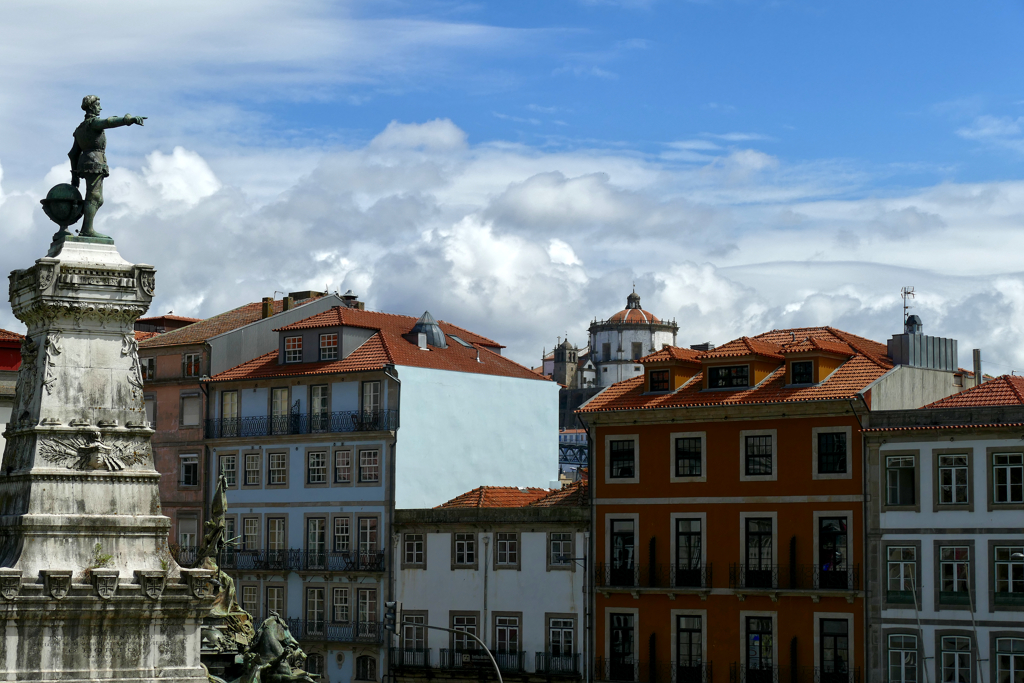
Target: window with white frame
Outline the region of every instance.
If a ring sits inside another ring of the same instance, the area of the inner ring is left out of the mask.
[[[374,587],[370,589],[360,589],[358,592],[358,610],[357,619],[360,624],[365,624],[371,627],[375,630],[377,623],[377,591]]]
[[[993,481],[993,499],[995,503],[1024,503],[1024,454],[1016,453],[998,453],[992,455]]]
[[[938,455],[938,503],[946,505],[960,505],[969,503],[968,468],[968,458],[966,454]]]
[[[250,614],[252,615],[256,615],[258,611],[258,586],[246,585],[242,589],[242,608]]]
[[[371,415],[377,413],[381,407],[381,385],[380,381],[364,381],[362,384],[362,411]]]
[[[406,533],[404,536],[404,560],[405,564],[423,565],[424,561],[424,535],[420,533]]]
[[[911,635],[894,634],[888,637],[888,683],[918,683],[918,645],[917,636]]]
[[[363,483],[372,483],[380,481],[380,463],[379,450],[361,450],[359,453],[359,481]]]
[[[518,563],[518,537],[516,533],[501,532],[496,534],[497,555],[496,562],[498,566],[516,566]]]
[[[818,448],[817,454],[818,474],[843,474],[847,472],[847,436],[845,432],[821,432],[817,434]]]
[[[338,335],[335,333],[329,333],[319,335],[320,357],[320,361],[334,360],[338,358]]]
[[[155,379],[155,358],[149,357],[151,358],[146,358],[140,359],[141,370],[142,372],[142,377],[144,381],[150,381]]]
[[[298,363],[302,361],[302,337],[300,336],[285,337],[285,363]]]
[[[495,634],[496,652],[502,654],[518,653],[520,642],[520,627],[519,618],[515,616],[497,616],[495,619]]]
[[[905,506],[914,505],[916,497],[915,485],[916,479],[915,456],[911,455],[886,456],[886,500],[888,506]]]
[[[402,622],[402,637],[404,648],[408,651],[421,652],[426,649],[426,617],[423,615],[413,614],[403,615]]]
[[[572,532],[552,532],[550,535],[549,564],[553,566],[566,566],[571,564],[572,550]]]
[[[335,466],[334,483],[351,483],[352,479],[352,453],[348,450],[335,451]]]
[[[359,550],[360,554],[365,556],[375,554],[378,550],[378,521],[376,517],[362,517],[358,519],[359,529]]]
[[[316,653],[309,653],[305,666],[307,673],[318,679],[324,674],[324,658],[322,654]]]
[[[144,397],[146,420],[153,429],[157,429],[157,423],[156,402],[155,397],[151,395],[148,395]]]
[[[455,565],[475,565],[476,561],[475,554],[475,534],[471,533],[456,533],[454,541],[455,545]]]
[[[286,616],[284,612],[284,588],[280,586],[270,586],[266,588],[266,594],[267,614],[275,613],[282,617]]]
[[[629,479],[635,477],[635,442],[631,439],[625,440],[609,440],[610,478],[616,479],[621,478]]]
[[[1010,604],[1024,606],[1024,546],[994,546],[995,604]]]
[[[188,353],[183,354],[182,361],[183,377],[201,377],[201,354],[197,353]]]
[[[332,621],[335,623],[346,623],[351,620],[350,609],[350,593],[348,587],[334,587],[332,593]]]
[[[377,681],[377,664],[375,658],[367,655],[363,655],[356,658],[355,674],[355,679],[361,681]]]
[[[307,454],[307,483],[314,484],[325,484],[327,481],[327,452],[314,451]]]
[[[675,439],[675,477],[702,477],[702,439],[698,437],[683,437]]]
[[[572,657],[574,653],[574,623],[572,619],[558,618],[550,618],[548,623],[549,631],[549,652],[552,657]]]
[[[470,634],[474,636],[478,636],[478,618],[474,615],[455,615],[452,619],[452,629],[457,632],[453,635],[453,649],[457,651],[475,650],[478,646],[477,641],[465,634]]]
[[[940,642],[941,651],[940,670],[940,681],[959,682],[969,683],[971,679],[971,641],[969,637],[957,636],[942,636]]]
[[[232,487],[237,486],[237,457],[234,455],[223,455],[219,457],[220,467],[220,473],[227,479],[227,486]]]
[[[246,518],[243,522],[243,529],[242,550],[257,550],[259,537],[259,518]]]
[[[996,667],[997,673],[996,682],[1001,683],[1020,683],[1024,678],[1024,638],[996,638]]]
[[[745,439],[745,474],[749,476],[772,475],[772,435],[747,435]]]
[[[708,388],[739,388],[749,386],[749,365],[741,365],[739,366],[717,367],[709,368]]]
[[[946,546],[940,548],[940,602],[959,604],[969,603],[969,546]]]
[[[916,546],[888,546],[887,551],[887,568],[888,580],[886,600],[891,603],[903,604],[905,603],[914,604],[915,594],[917,582]]]
[[[245,476],[244,481],[246,486],[259,486],[261,477],[261,455],[258,453],[245,454]]]
[[[180,476],[179,485],[186,487],[194,487],[199,485],[199,462],[197,454],[182,454],[180,457]]]
[[[269,456],[269,469],[268,484],[273,485],[287,485],[287,454],[283,453],[271,453]]]
[[[290,389],[287,387],[278,387],[271,390],[271,430],[273,434],[287,434],[290,430]]]
[[[286,545],[285,518],[281,517],[271,517],[267,519],[267,550],[276,553],[280,553],[284,551]]]
[[[330,394],[328,385],[312,385],[310,388],[310,427],[313,432],[321,432],[328,431],[330,427],[330,416],[329,412],[330,404]]]
[[[178,519],[178,541],[180,547],[187,548],[194,548],[197,546],[198,520],[194,517],[183,517]]]
[[[326,609],[324,591],[323,587],[311,587],[306,589],[306,628],[312,631],[322,632],[326,616]]]
[[[333,546],[334,552],[346,552],[350,550],[351,544],[350,518],[346,517],[337,517],[334,519],[333,538]]]

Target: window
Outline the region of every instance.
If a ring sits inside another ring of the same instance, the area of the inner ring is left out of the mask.
[[[453,635],[453,648],[457,651],[475,650],[478,646],[477,641],[463,634],[471,634],[478,637],[478,621],[476,615],[455,615],[452,619],[452,629],[458,632]]]
[[[518,562],[518,538],[516,533],[496,533],[496,564],[500,566],[517,566]]]
[[[370,483],[379,482],[380,478],[379,450],[363,450],[359,452],[359,481],[362,483]]]
[[[183,427],[194,427],[200,425],[201,415],[201,398],[197,395],[192,396],[181,396],[181,418],[180,425]],[[226,437],[232,434],[225,434]]]
[[[679,615],[676,622],[677,667],[682,671],[677,673],[677,680],[687,681],[691,680],[698,681],[702,680],[699,672],[702,662],[702,616],[693,616]],[[685,674],[679,677],[678,673]]]
[[[917,585],[916,570],[916,546],[888,546],[887,551],[887,571],[888,579],[886,600],[891,603],[900,604],[914,604]]]
[[[256,486],[260,485],[261,471],[261,455],[258,453],[249,453],[244,455],[245,467],[244,483],[248,486]]]
[[[713,367],[709,368],[709,373],[708,388],[728,388],[745,387],[749,386],[749,366],[745,365],[740,366],[718,367]]]
[[[226,437],[239,436],[240,426],[239,416],[238,391],[225,391],[221,393],[221,436]]]
[[[335,464],[334,483],[351,483],[352,469],[352,456],[351,451],[335,451]]]
[[[635,676],[634,661],[634,615],[630,613],[611,613],[610,646],[609,679],[623,681],[633,681]]]
[[[198,520],[192,516],[178,519],[178,542],[180,547],[187,548],[195,548],[197,545],[197,540]]]
[[[747,656],[746,667],[747,671],[756,670],[773,669],[773,644],[772,619],[764,617],[746,617],[746,636]]]
[[[849,670],[849,622],[845,619],[821,619],[819,637],[819,658],[822,674],[847,674]]]
[[[312,431],[317,432],[329,431],[330,425],[329,405],[330,405],[329,389],[328,385],[312,385],[310,389],[310,427]]]
[[[242,589],[242,608],[255,617],[258,611],[258,586],[246,585]]]
[[[259,543],[259,518],[247,518],[243,520],[243,529],[242,550],[257,550]]]
[[[377,591],[374,587],[373,589],[360,589],[358,592],[358,609],[357,620],[360,624],[367,625],[366,634],[376,636],[376,628],[378,620],[377,615]]]
[[[772,475],[772,437],[769,435],[745,436],[745,474],[749,476]]]
[[[631,342],[631,360],[638,360],[643,357],[643,346],[642,342]]]
[[[1019,683],[1024,677],[1024,639],[1018,638],[997,638],[996,645],[997,683]]]
[[[994,599],[996,604],[1008,604],[1024,606],[1024,546],[995,546],[994,551],[995,591]]]
[[[698,437],[687,437],[675,439],[675,477],[702,477],[702,439]]]
[[[285,618],[284,607],[284,588],[277,586],[271,586],[266,588],[266,592],[267,614],[275,613]]]
[[[183,355],[182,367],[183,369],[183,377],[201,377],[201,354],[197,353],[188,353]]]
[[[610,477],[630,479],[635,477],[635,467],[634,440],[613,440],[609,442],[610,450]]]
[[[423,534],[414,534],[406,533],[404,536],[404,563],[420,565],[424,564],[424,541]]]
[[[888,679],[890,683],[917,683],[918,679],[917,673],[918,651],[917,637],[913,635],[889,635],[888,640]]]
[[[290,431],[289,406],[289,387],[272,388],[271,397],[271,426],[273,434],[285,434]]]
[[[969,548],[965,546],[940,547],[940,584],[939,603],[970,605],[969,588]]]
[[[269,456],[269,470],[268,485],[287,485],[287,453],[271,453]]]
[[[702,587],[701,572],[702,554],[701,519],[676,519],[676,544],[675,581],[674,586],[697,587]]]
[[[307,483],[312,484],[323,484],[327,483],[327,452],[309,452],[307,455]]]
[[[813,361],[795,361],[791,363],[791,384],[810,384],[814,383],[813,372]]]
[[[634,523],[633,519],[614,519],[610,521],[611,537],[611,556],[612,564],[610,568],[609,585],[618,586],[632,586],[636,584],[635,559],[635,546]]]
[[[649,372],[650,386],[650,391],[654,392],[659,391],[670,391],[670,383],[669,370],[652,370]]]
[[[362,383],[362,412],[373,414],[380,410],[381,398],[381,385],[380,381],[366,381]]]
[[[355,669],[356,673],[355,680],[366,681],[376,681],[377,667],[376,661],[372,656],[363,655],[358,657],[357,656]]]
[[[323,675],[324,671],[324,659],[323,655],[317,653],[313,653],[308,655],[305,666],[304,667],[309,674],[319,677]]]
[[[471,533],[456,533],[454,538],[455,548],[455,565],[476,565],[475,548],[475,534]]]
[[[335,332],[330,334],[321,334],[319,338],[320,353],[319,357],[321,361],[334,360],[338,358],[338,336]]]
[[[365,556],[374,554],[378,552],[378,521],[376,517],[364,517],[358,519],[359,527],[359,550],[360,554]]]
[[[197,454],[186,454],[180,456],[180,479],[179,483],[181,486],[192,487],[199,485],[199,463]]]
[[[817,434],[818,444],[818,474],[839,474],[847,472],[847,436],[845,432],[823,432]]]
[[[156,429],[156,401],[154,397],[148,394],[144,399],[146,419],[150,427]]]
[[[572,549],[572,533],[566,532],[552,532],[549,536],[549,560],[548,564],[552,566],[565,567],[571,565]]]
[[[348,552],[351,546],[350,527],[350,519],[347,517],[336,517],[334,520],[333,546],[334,552]]]
[[[611,344],[608,342],[603,342],[601,348],[602,348],[601,355],[601,360],[606,361],[611,360]]]
[[[993,491],[995,503],[1024,503],[1024,454],[993,454]]]
[[[277,552],[283,552],[286,548],[285,525],[285,518],[276,517],[267,519],[267,529],[268,533],[267,542],[267,547],[268,551]]]
[[[747,565],[744,578],[746,587],[761,588],[775,588],[776,578],[773,574],[773,520],[769,518],[746,518],[746,535]]]
[[[426,616],[418,614],[404,614],[402,620],[402,636],[404,648],[408,650],[423,652],[426,648],[426,630],[425,626],[426,622]]]
[[[944,682],[967,683],[971,682],[971,641],[969,637],[953,636],[943,636],[940,641],[941,647],[941,667],[940,680]]]
[[[968,471],[968,458],[966,454],[957,454],[953,455],[938,455],[938,504],[943,505],[963,505],[969,503]]]
[[[227,479],[227,486],[232,487],[237,486],[237,455],[224,455],[219,457],[220,467],[220,473]]]
[[[349,587],[335,587],[332,593],[332,621],[336,623],[346,623],[350,621],[350,612],[349,591]]]
[[[316,588],[307,588],[306,593],[306,626],[309,631],[313,632],[322,633],[326,615],[324,589],[318,587]]]
[[[901,456],[886,456],[886,498],[888,506],[907,506],[914,505],[916,500],[915,483],[916,479],[915,468],[916,456],[908,455]]]
[[[310,556],[320,560],[320,556],[326,552],[326,519],[322,518],[309,518],[307,521],[307,537],[306,548]]]
[[[143,381],[155,380],[155,358],[146,358],[140,359]]]
[[[496,652],[500,654],[518,653],[520,642],[520,631],[519,618],[514,616],[495,616],[495,632]]]
[[[284,341],[285,345],[285,363],[298,363],[302,361],[302,336],[294,336],[292,337],[286,337]]]
[[[571,657],[574,653],[574,623],[572,619],[556,618],[550,618],[548,623],[549,629],[549,653],[554,657]]]

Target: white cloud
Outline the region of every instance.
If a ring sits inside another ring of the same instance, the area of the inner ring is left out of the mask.
[[[404,124],[393,120],[386,129],[372,140],[369,146],[372,149],[393,149],[398,148],[421,149],[433,151],[452,150],[465,148],[467,139],[466,134],[449,119],[437,119],[421,124]]]

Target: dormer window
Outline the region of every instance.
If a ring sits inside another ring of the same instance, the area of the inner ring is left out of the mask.
[[[749,365],[739,365],[737,366],[727,366],[713,367],[709,368],[708,383],[708,388],[736,388],[749,386]]]
[[[302,336],[295,336],[293,337],[286,337],[284,341],[285,345],[285,363],[298,363],[302,361]]]
[[[813,361],[795,361],[791,363],[791,384],[814,384],[813,373]]]
[[[669,370],[666,369],[662,370],[652,370],[649,372],[650,384],[650,392],[666,391],[670,391],[670,374]]]

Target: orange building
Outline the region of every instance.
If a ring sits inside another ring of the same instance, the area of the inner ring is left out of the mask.
[[[593,544],[593,643],[595,680],[666,682],[857,681],[864,658],[863,521],[861,421],[873,403],[917,407],[958,390],[955,373],[893,364],[885,345],[827,327],[774,331],[705,351],[668,347],[643,359],[644,375],[616,384],[589,401],[578,411],[592,435]]]

